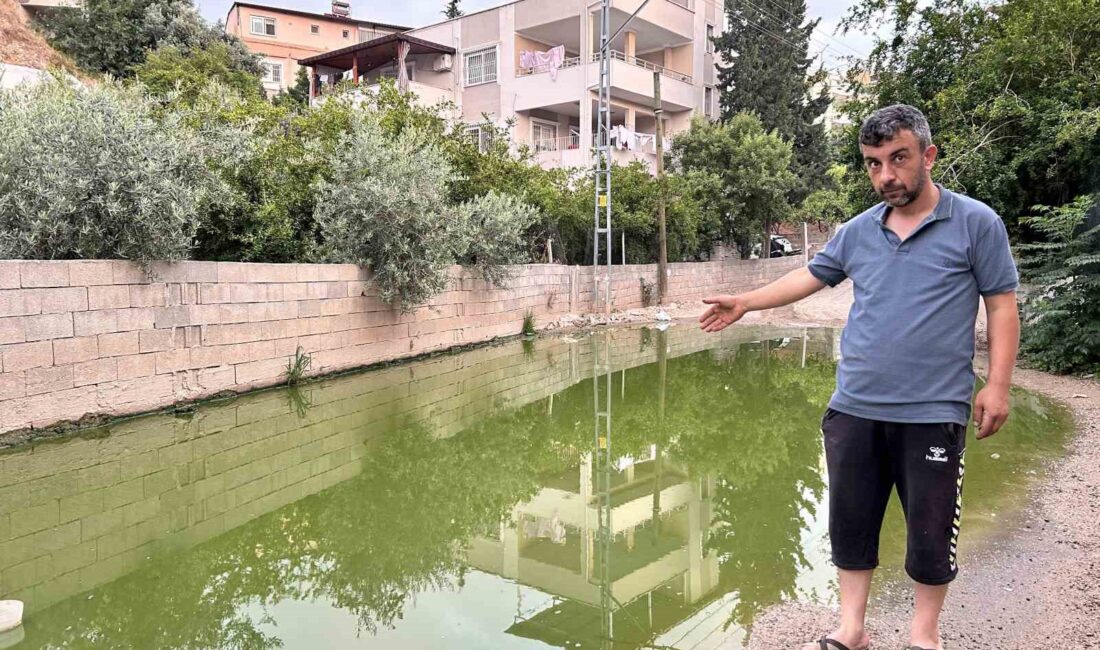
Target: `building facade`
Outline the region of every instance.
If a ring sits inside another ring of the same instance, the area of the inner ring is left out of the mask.
[[[322,14],[279,8],[251,2],[234,2],[227,15],[225,30],[241,39],[249,49],[263,57],[264,73],[264,86],[269,95],[275,95],[294,85],[298,67],[298,60],[376,38],[391,33],[405,31],[407,27],[384,24],[351,18],[348,2],[333,2],[333,12]]]
[[[480,126],[488,122],[500,126],[511,123],[514,142],[529,146],[540,164],[547,167],[582,167],[592,163],[597,108],[599,3],[586,0],[520,0],[403,33],[410,45],[393,47],[384,37],[299,61],[311,67],[317,96],[340,81],[354,80],[369,87],[383,77],[393,77],[428,104],[443,99],[454,103],[474,137],[480,137]],[[660,80],[661,103],[666,135],[670,136],[689,127],[693,115],[717,116],[717,101],[715,56],[710,38],[720,33],[722,22],[721,4],[711,0],[651,0],[611,43],[613,157],[620,163],[638,160],[652,166],[656,161],[655,72]],[[613,34],[642,4],[641,0],[611,0]]]

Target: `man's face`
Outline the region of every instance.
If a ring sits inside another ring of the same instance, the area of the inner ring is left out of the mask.
[[[905,206],[917,198],[923,191],[929,179],[929,173],[935,161],[937,149],[933,144],[926,149],[922,148],[916,135],[908,130],[900,130],[893,139],[885,141],[878,146],[860,145],[865,165],[876,193],[888,204],[894,207]]]

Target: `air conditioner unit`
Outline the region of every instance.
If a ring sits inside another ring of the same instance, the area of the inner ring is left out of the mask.
[[[453,65],[452,54],[442,54],[436,58],[433,64],[433,70],[438,72],[451,70]]]
[[[345,17],[350,17],[351,14],[350,3],[345,1],[337,0],[332,1],[332,13],[338,16]]]

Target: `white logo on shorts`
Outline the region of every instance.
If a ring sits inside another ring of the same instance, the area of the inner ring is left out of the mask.
[[[929,450],[932,454],[925,456],[926,460],[938,462],[947,462],[948,458],[943,455],[946,450],[941,447],[930,447]]]

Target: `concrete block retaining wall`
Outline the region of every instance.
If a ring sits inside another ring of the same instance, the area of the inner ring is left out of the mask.
[[[312,357],[311,374],[326,373],[519,333],[525,312],[531,310],[540,322],[594,311],[592,268],[534,264],[521,267],[507,289],[493,288],[461,268],[453,268],[449,289],[415,312],[404,315],[379,299],[364,270],[354,265],[268,264],[193,262],[154,265],[152,279],[134,263],[115,261],[0,261],[0,432],[32,426],[40,427],[90,414],[122,415],[141,412],[229,390],[240,391],[278,383],[299,346]],[[801,258],[670,264],[669,303],[689,303],[716,291],[737,292],[758,287],[801,265]],[[611,280],[616,310],[641,307],[641,282],[656,282],[655,265],[616,266]]]

